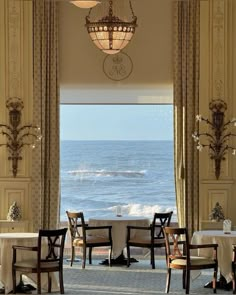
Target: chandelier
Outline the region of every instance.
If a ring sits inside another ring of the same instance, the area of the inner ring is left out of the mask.
[[[106,54],[115,54],[119,52],[129,43],[133,36],[135,32],[137,25],[137,18],[134,14],[131,2],[129,0],[129,4],[132,16],[132,19],[128,21],[123,20],[117,16],[114,15],[113,8],[113,0],[109,0],[108,15],[104,16],[100,19],[96,21],[90,21],[90,18],[92,9],[91,8],[88,15],[86,18],[86,24],[87,30],[92,40],[96,46]]]
[[[229,139],[236,136],[236,134],[230,130],[232,125],[236,126],[236,118],[232,118],[232,119],[225,122],[224,120],[225,114],[226,109],[227,111],[227,104],[223,100],[219,99],[214,99],[209,104],[209,108],[212,113],[212,119],[210,120],[201,116],[200,114],[196,116],[197,123],[204,122],[210,126],[211,132],[204,132],[200,133],[196,130],[192,135],[193,139],[197,144],[197,148],[200,152],[205,147],[209,147],[209,155],[211,159],[215,161],[215,173],[216,179],[219,179],[220,174],[221,170],[221,161],[226,159],[225,158],[226,153],[228,150],[232,150],[232,154],[236,156],[236,147],[229,144]]]
[[[74,1],[71,1],[71,3],[80,8],[90,8],[94,7],[98,4],[102,2],[99,1],[91,0],[78,0]]]

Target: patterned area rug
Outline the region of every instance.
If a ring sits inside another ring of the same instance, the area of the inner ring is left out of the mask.
[[[156,269],[152,271],[149,260],[139,260],[139,262],[133,264],[128,268],[124,265],[118,266],[116,265],[111,267],[98,264],[102,261],[94,259],[92,265],[87,264],[85,269],[81,269],[81,263],[76,261],[71,268],[68,262],[65,262],[64,271],[64,277],[65,293],[68,294],[93,295],[114,295],[118,294],[123,295],[137,295],[142,294],[148,295],[165,294],[166,269],[165,260],[161,259],[156,259]],[[204,288],[204,285],[211,280],[213,272],[207,270],[203,272],[195,279],[191,281],[190,288],[190,294],[213,294],[213,290],[210,288]],[[185,290],[182,289],[182,271],[172,271],[171,284],[169,294],[185,294]],[[232,291],[221,290],[217,290],[217,294],[232,294]]]

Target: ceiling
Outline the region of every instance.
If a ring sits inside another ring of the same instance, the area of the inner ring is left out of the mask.
[[[117,103],[132,102],[147,102],[164,101],[168,103],[172,101],[172,19],[172,0],[148,0],[142,1],[134,0],[132,2],[134,13],[138,18],[138,25],[135,35],[124,51],[131,58],[133,65],[132,71],[128,78],[121,81],[114,81],[108,78],[103,70],[103,64],[104,60],[107,55],[97,49],[90,39],[85,27],[85,18],[89,10],[79,8],[69,3],[60,3],[60,25],[59,29],[60,51],[60,73],[61,99],[62,103],[93,102]]]

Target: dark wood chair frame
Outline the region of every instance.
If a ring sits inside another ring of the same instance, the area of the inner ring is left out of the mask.
[[[101,247],[110,246],[109,257],[108,261],[110,266],[111,266],[112,244],[112,236],[111,229],[112,231],[112,226],[89,226],[85,221],[84,217],[83,212],[72,212],[66,211],[67,216],[68,218],[69,228],[71,239],[71,265],[72,267],[75,256],[75,248],[74,243],[75,239],[79,239],[78,238],[83,240],[83,247],[82,245],[83,251],[82,268],[85,268],[86,262],[86,249],[89,248],[89,264],[92,264],[92,249],[95,247]],[[104,241],[96,242],[89,242],[87,239],[88,234],[89,236],[89,232],[93,231],[93,235],[94,234],[94,230],[100,230],[102,229],[107,230],[108,242],[102,242]]]
[[[127,238],[126,242],[127,252],[127,265],[129,268],[130,264],[130,247],[148,248],[150,251],[151,256],[150,260],[152,267],[152,269],[155,269],[155,248],[162,248],[166,246],[165,241],[165,239],[163,229],[164,226],[169,226],[170,224],[173,211],[169,211],[171,212],[159,213],[154,213],[153,221],[152,222],[149,227],[133,226],[127,226]],[[139,240],[135,241],[130,240],[131,238],[132,230],[142,230],[144,234],[148,232],[149,236],[150,236],[150,240],[147,241],[147,243],[142,243],[138,241]]]
[[[167,272],[166,287],[165,292],[169,293],[171,274],[171,269],[179,269],[183,271],[182,282],[186,294],[189,294],[190,284],[190,271],[193,270],[209,269],[212,268],[214,269],[212,285],[213,291],[216,294],[217,273],[218,269],[217,250],[218,244],[204,244],[194,245],[189,243],[188,231],[187,228],[165,227],[164,231],[166,243],[166,252]],[[213,256],[213,260],[212,264],[191,264],[191,254],[190,250],[197,250],[203,248],[212,248]],[[173,263],[175,259],[185,260],[187,263]]]
[[[232,263],[232,284],[233,294],[236,294],[236,245],[233,244],[232,246],[233,250]]]
[[[62,229],[48,230],[39,230],[38,245],[34,247],[15,245],[12,246],[13,250],[12,270],[13,288],[13,294],[16,294],[16,272],[25,273],[37,273],[37,294],[41,294],[41,273],[48,273],[48,293],[51,293],[51,289],[52,285],[50,273],[53,272],[59,272],[60,293],[64,295],[63,270],[63,261],[64,247],[67,228]],[[24,266],[23,260],[17,265],[17,252],[21,250],[26,251],[33,251],[37,252],[37,258],[33,266],[30,266],[27,262]],[[47,249],[47,256],[44,255],[42,249],[46,245]],[[47,243],[45,244],[45,238]]]

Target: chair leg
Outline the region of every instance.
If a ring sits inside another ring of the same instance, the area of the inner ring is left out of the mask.
[[[112,249],[113,248],[109,249],[109,259],[108,257],[109,261],[108,260],[109,263],[110,268],[112,265],[111,260],[112,262]]]
[[[190,284],[190,270],[187,270],[186,273],[186,285],[185,294],[189,294]]]
[[[127,254],[127,267],[131,266],[130,265],[130,249],[129,245],[126,246]]]
[[[72,245],[71,251],[72,249],[71,258],[71,262],[70,266],[72,266],[74,261],[75,253],[75,247]]]
[[[236,290],[235,275],[235,265],[233,261],[232,263],[232,282],[233,294],[236,294]]]
[[[64,294],[64,288],[63,275],[63,271],[62,268],[59,272],[59,277],[60,291],[61,294]]]
[[[155,257],[154,248],[149,249],[151,250],[151,261],[152,269],[155,269]]]
[[[13,294],[16,294],[16,272],[13,268],[12,270],[12,274],[13,286]]]
[[[41,294],[41,275],[38,271],[37,276],[37,294]]]
[[[216,293],[216,289],[217,277],[217,268],[218,267],[214,268],[213,281],[213,287],[212,285],[213,289],[213,292]],[[235,294],[234,291],[234,286],[233,289],[233,294]]]
[[[171,276],[171,270],[172,269],[168,268],[167,273],[166,282],[166,286],[165,293],[169,293],[170,284]]]
[[[86,246],[84,246],[83,249],[83,256],[82,263],[82,267],[84,270],[86,263]]]
[[[92,247],[89,247],[89,264],[92,264]]]

